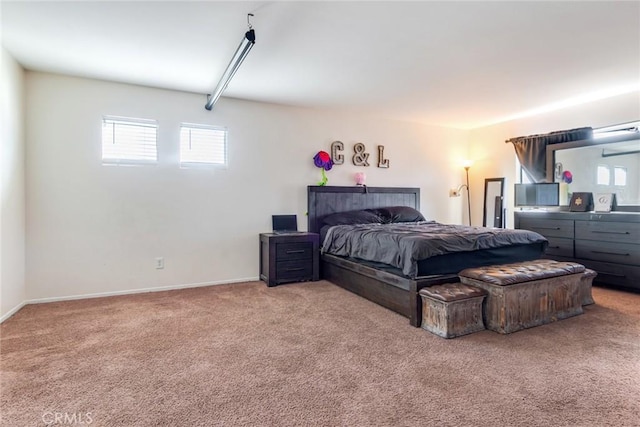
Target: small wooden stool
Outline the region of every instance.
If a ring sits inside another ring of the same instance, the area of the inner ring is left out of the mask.
[[[450,283],[424,288],[419,292],[422,299],[422,328],[444,338],[452,338],[476,332],[485,329],[482,313],[482,303],[487,291],[478,288],[460,283]]]

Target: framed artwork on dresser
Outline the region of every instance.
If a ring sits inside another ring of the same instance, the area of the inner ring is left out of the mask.
[[[594,200],[594,210],[597,212],[610,212],[614,206],[615,194],[613,193],[596,193]]]
[[[592,193],[588,192],[576,192],[572,194],[569,211],[574,212],[585,212],[590,211],[593,205],[592,200]]]

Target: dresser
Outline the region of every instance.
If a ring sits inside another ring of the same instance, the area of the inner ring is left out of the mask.
[[[594,281],[605,284],[640,290],[640,213],[628,212],[613,212],[607,213],[579,212],[515,211],[515,228],[531,230],[543,235],[550,241],[545,256],[546,258],[578,262],[595,271],[599,274]]]
[[[281,234],[265,233],[260,234],[260,277],[269,287],[284,283],[319,280],[319,235],[315,233],[298,232]]]

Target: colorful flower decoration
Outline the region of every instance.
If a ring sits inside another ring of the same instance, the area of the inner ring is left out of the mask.
[[[316,167],[321,168],[322,174],[322,180],[318,184],[319,186],[323,186],[327,184],[328,179],[325,173],[325,171],[331,170],[333,166],[333,162],[330,156],[327,152],[323,151],[319,151],[314,157],[314,163]]]
[[[562,173],[562,181],[568,184],[570,184],[572,181],[572,174],[570,171],[566,170]]]

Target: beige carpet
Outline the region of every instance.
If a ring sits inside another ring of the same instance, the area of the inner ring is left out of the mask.
[[[221,426],[318,425],[371,426],[640,426],[640,295],[595,287],[595,304],[580,316],[505,336],[486,331],[448,341],[408,325],[408,320],[324,281],[267,288],[262,282],[26,306],[1,326],[1,398],[2,426],[39,426],[56,420],[95,426]]]

